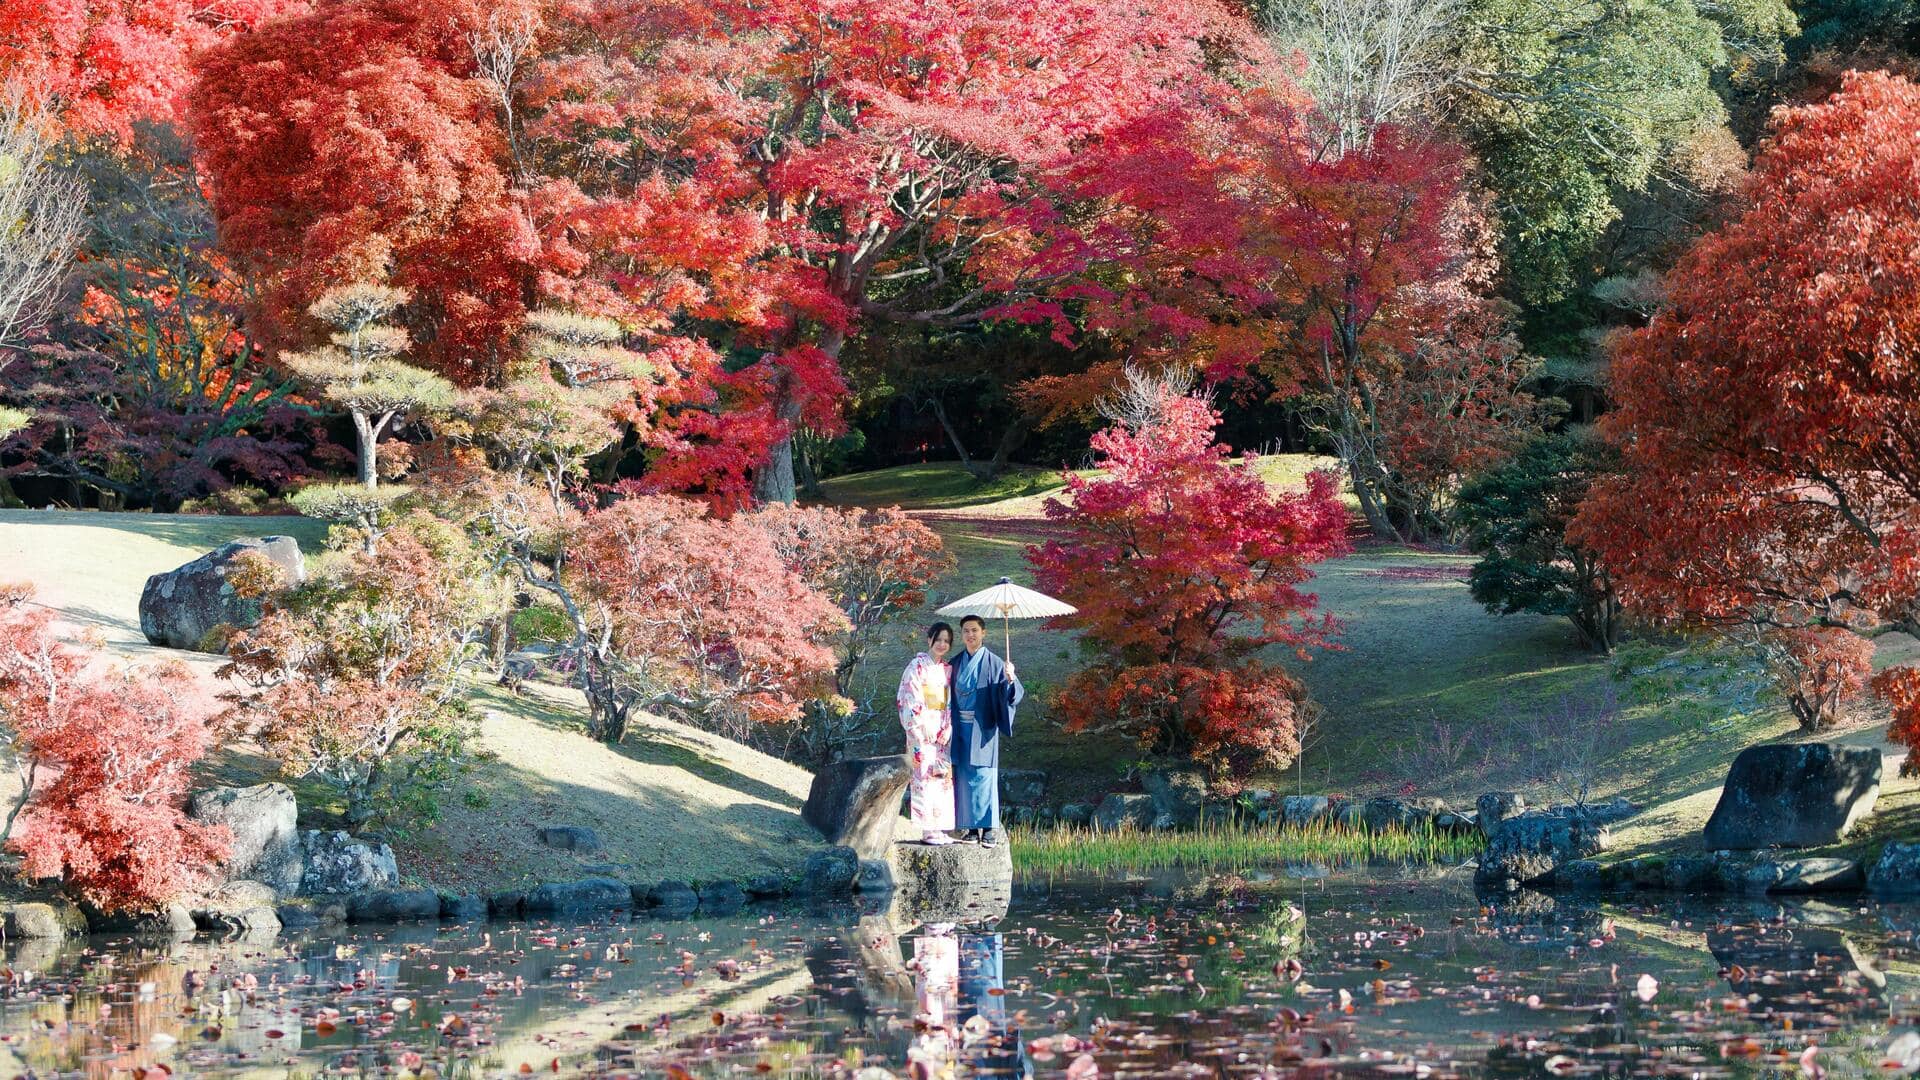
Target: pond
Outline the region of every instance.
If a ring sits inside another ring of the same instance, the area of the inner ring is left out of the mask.
[[[348,928],[249,942],[94,940],[7,943],[0,983],[0,1048],[6,1075],[423,1075],[850,1076],[878,1067],[903,1075],[1232,1076],[1546,1076],[1901,1075],[1920,1065],[1920,961],[1914,941],[1920,907],[1802,900],[1570,903],[1533,895],[1490,909],[1475,898],[1461,871],[1425,868],[1327,872],[1310,868],[1224,876],[1164,875],[1098,882],[1020,881],[1007,914],[990,925],[906,926],[851,906],[761,908],[722,918]]]

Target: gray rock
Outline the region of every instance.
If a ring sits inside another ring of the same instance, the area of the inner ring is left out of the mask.
[[[780,898],[790,895],[792,891],[789,881],[784,877],[777,875],[761,875],[750,879],[743,883],[743,890],[749,897],[757,899]]]
[[[1778,859],[1737,851],[1715,852],[1714,861],[1722,886],[1729,891],[1752,893],[1798,893],[1859,891],[1865,884],[1865,876],[1859,864],[1852,860],[1832,858]]]
[[[1872,812],[1880,790],[1882,759],[1878,749],[1819,742],[1798,744],[1770,744],[1747,748],[1735,758],[1719,801],[1702,834],[1708,847],[1716,849],[1753,849],[1776,846],[1793,847],[1819,846],[1841,840],[1853,825]]]
[[[281,926],[277,911],[279,898],[274,889],[264,883],[249,881],[230,881],[219,887],[209,895],[190,904],[190,917],[200,930],[223,936],[256,936],[277,933]]]
[[[1610,835],[1605,827],[1577,815],[1559,815],[1535,811],[1504,820],[1480,856],[1475,875],[1475,885],[1481,889],[1512,890],[1519,886],[1546,879],[1559,864],[1587,858],[1606,850],[1610,843]]]
[[[693,913],[699,907],[699,896],[691,886],[684,882],[676,881],[664,881],[647,889],[642,898],[639,885],[634,887],[637,900],[644,899],[643,906],[655,914],[671,918],[683,918]]]
[[[860,872],[860,855],[853,847],[837,846],[814,852],[809,855],[802,868],[803,893],[812,897],[844,895],[853,891]]]
[[[1476,802],[1477,819],[1482,835],[1490,841],[1503,821],[1526,811],[1525,798],[1516,792],[1499,791],[1482,794]]]
[[[1920,843],[1896,842],[1887,843],[1867,875],[1868,888],[1876,895],[1890,897],[1908,897],[1920,895]]]
[[[1155,816],[1169,819],[1171,824],[1163,827],[1186,829],[1199,824],[1207,800],[1208,788],[1204,772],[1193,768],[1171,768],[1150,771],[1144,777],[1143,786],[1152,803]]]
[[[831,845],[854,848],[857,858],[884,858],[900,818],[901,803],[912,774],[905,754],[833,762],[815,774],[802,811],[802,819],[819,831]]]
[[[1000,793],[1003,804],[1019,806],[1034,806],[1044,801],[1049,783],[1049,776],[1046,771],[1035,769],[1002,769],[1000,776]]]
[[[381,890],[355,894],[347,898],[347,913],[349,921],[359,923],[390,923],[419,920],[436,920],[440,917],[441,901],[438,893],[429,889]]]
[[[440,915],[442,919],[458,921],[474,921],[486,919],[490,913],[490,906],[487,898],[476,894],[456,895],[442,893]]]
[[[707,914],[720,915],[732,914],[742,909],[748,901],[747,893],[736,882],[726,880],[704,884],[697,892],[699,910]]]
[[[989,849],[972,843],[938,846],[911,843],[896,845],[890,857],[896,892],[896,909],[910,916],[912,921],[970,922],[1004,916],[1011,895],[1013,871],[1010,850],[1005,843]]]
[[[81,906],[91,932],[162,937],[190,937],[199,930],[190,909],[183,903],[171,902],[156,910],[140,912],[104,912],[83,903]]]
[[[82,910],[71,901],[56,899],[13,903],[0,906],[0,928],[8,938],[51,939],[85,935],[88,931],[88,923]]]
[[[1357,802],[1341,802],[1333,805],[1329,812],[1329,820],[1343,828],[1354,830],[1360,830],[1367,827],[1363,805]]]
[[[234,560],[245,553],[260,553],[279,567],[287,584],[297,584],[304,580],[304,561],[296,539],[284,535],[235,540],[173,570],[148,577],[139,600],[139,614],[142,633],[150,644],[178,649],[199,649],[210,633],[221,625],[243,630],[257,625],[262,615],[261,602],[238,597],[227,579]]]
[[[1367,800],[1362,811],[1364,823],[1369,831],[1414,831],[1425,827],[1436,812],[1445,810],[1445,804],[1436,800],[1406,800],[1389,797],[1378,797]]]
[[[1154,831],[1170,831],[1178,828],[1178,821],[1171,812],[1163,811],[1155,811],[1152,819],[1149,824],[1149,828]]]
[[[323,921],[318,913],[308,905],[297,903],[282,903],[274,909],[283,930],[294,931],[312,929],[321,926]]]
[[[542,884],[528,891],[524,908],[528,916],[627,909],[632,906],[631,886],[611,878],[588,878],[576,881]]]
[[[524,916],[526,896],[526,890],[505,890],[487,895],[487,900],[489,915],[494,918],[518,918]]]
[[[539,839],[547,847],[590,853],[601,850],[601,842],[595,830],[584,826],[552,826],[539,829]]]
[[[397,864],[390,846],[383,842],[354,837],[342,831],[309,830],[301,835],[304,865],[299,892],[304,896],[342,896],[387,889],[398,882]]]
[[[203,823],[228,827],[232,837],[230,852],[222,867],[226,880],[254,880],[269,885],[281,899],[298,893],[304,873],[304,853],[297,825],[297,806],[294,794],[282,783],[270,783],[246,787],[218,787],[195,792],[189,800],[188,817]]]
[[[1099,805],[1092,818],[1092,826],[1099,831],[1113,831],[1126,827],[1145,828],[1151,825],[1155,814],[1152,797],[1141,794],[1112,793],[1106,796]]]
[[[1072,803],[1061,806],[1058,815],[1058,820],[1064,825],[1084,826],[1089,825],[1094,818],[1095,808],[1087,804],[1079,803]]]
[[[1436,831],[1459,834],[1478,831],[1477,815],[1473,812],[1443,811],[1433,816],[1432,825]]]
[[[1290,827],[1302,828],[1323,822],[1330,816],[1331,804],[1325,796],[1315,795],[1284,796],[1280,801],[1281,822]]]
[[[1609,886],[1608,878],[1599,862],[1592,860],[1573,860],[1556,866],[1552,874],[1551,883],[1555,889],[1577,892],[1593,892],[1605,890]]]
[[[896,888],[890,864],[887,860],[871,860],[863,859],[860,863],[858,876],[855,885],[856,891],[864,894],[889,892]]]

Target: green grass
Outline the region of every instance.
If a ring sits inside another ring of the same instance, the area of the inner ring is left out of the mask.
[[[1009,847],[1017,870],[1036,874],[1139,872],[1175,867],[1208,870],[1230,870],[1293,862],[1310,862],[1335,865],[1388,861],[1457,864],[1477,853],[1483,845],[1478,833],[1437,832],[1431,829],[1374,831],[1330,825],[1295,828],[1279,828],[1215,822],[1187,831],[1148,831],[1130,827],[1108,832],[1073,827],[1049,829],[1014,828]]]
[[[874,507],[895,506],[909,510],[960,510],[1003,504],[1016,499],[1040,499],[1064,486],[1065,478],[1060,471],[1014,467],[990,481],[979,481],[956,462],[935,462],[875,470],[828,479],[820,483],[828,501],[841,505]]]

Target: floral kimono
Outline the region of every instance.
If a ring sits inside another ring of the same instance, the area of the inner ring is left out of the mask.
[[[948,667],[922,652],[911,661],[902,676],[897,697],[900,721],[905,731],[911,767],[910,796],[912,824],[923,831],[945,830],[954,827],[956,806],[952,763],[949,748],[952,733],[948,702]]]

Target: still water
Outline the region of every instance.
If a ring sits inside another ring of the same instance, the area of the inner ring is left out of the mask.
[[[1298,868],[1274,873],[1018,883],[1006,914],[991,923],[907,925],[897,912],[794,905],[713,918],[445,925],[306,933],[253,942],[163,941],[7,942],[0,990],[0,1075],[440,1076],[611,1075],[660,1076],[850,1076],[879,1067],[900,1075],[1233,1076],[1542,1076],[1905,1075],[1920,1065],[1919,907],[1865,902],[1743,900],[1577,903],[1533,897],[1485,908],[1459,871],[1419,868],[1328,873]]]

